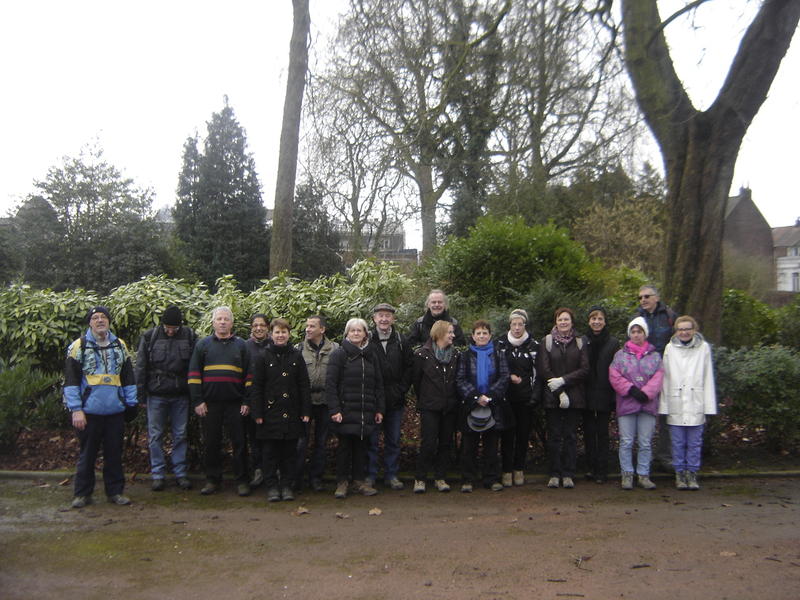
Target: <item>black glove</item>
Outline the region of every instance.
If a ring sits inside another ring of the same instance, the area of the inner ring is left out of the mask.
[[[642,390],[635,386],[631,386],[629,390],[628,395],[632,397],[642,404],[648,403],[650,399]]]

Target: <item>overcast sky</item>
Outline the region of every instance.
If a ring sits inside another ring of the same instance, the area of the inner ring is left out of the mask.
[[[77,156],[82,146],[97,141],[109,160],[140,186],[156,190],[156,207],[173,203],[184,139],[198,132],[202,137],[212,112],[221,110],[225,94],[246,132],[262,183],[265,203],[272,207],[292,17],[291,0],[165,1],[32,0],[0,4],[0,78],[4,90],[0,99],[0,215],[4,213],[33,190],[32,181],[44,178],[50,166],[60,164],[64,155]],[[772,226],[791,225],[800,214],[800,195],[796,176],[797,142],[800,137],[800,35],[796,37],[767,99],[745,138],[733,182],[733,193],[741,186],[750,186],[756,203]],[[673,23],[667,30],[679,74],[689,87],[697,107],[704,107],[715,97],[742,33],[758,3],[750,1],[744,16],[726,0],[719,0],[703,6],[694,18]],[[319,43],[319,29],[327,31],[343,0],[311,0],[312,23]],[[682,1],[662,2],[662,16]]]

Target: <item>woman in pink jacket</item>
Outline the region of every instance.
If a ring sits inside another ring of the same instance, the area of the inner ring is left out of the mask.
[[[609,380],[616,393],[616,410],[620,440],[619,449],[619,459],[621,471],[621,487],[625,490],[633,490],[633,441],[639,442],[636,471],[639,487],[650,490],[656,487],[649,477],[652,448],[652,439],[656,424],[659,398],[663,377],[661,357],[654,346],[647,341],[648,327],[643,317],[636,317],[628,325],[628,342],[616,353],[609,370]]]

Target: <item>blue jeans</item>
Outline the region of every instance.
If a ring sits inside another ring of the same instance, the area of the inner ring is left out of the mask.
[[[368,448],[368,461],[367,476],[374,481],[377,477],[378,467],[378,442],[380,430],[384,431],[384,480],[388,482],[398,476],[399,468],[401,427],[404,414],[404,406],[399,408],[387,410],[381,425],[376,426],[370,436],[370,442]]]
[[[690,426],[683,426],[669,425],[672,448],[672,463],[675,471],[689,471],[695,473],[700,470],[702,450],[704,425]]]
[[[644,412],[633,414],[618,416],[619,441],[619,459],[621,471],[625,473],[635,473],[641,476],[649,476],[652,451],[652,440],[657,418],[655,416]],[[634,442],[638,440],[637,466],[634,472],[632,457]]]
[[[176,477],[186,477],[187,473],[186,457],[187,451],[187,425],[189,414],[189,396],[164,397],[154,396],[148,396],[147,404],[148,432],[151,472],[153,479],[164,479],[166,471],[165,457],[163,450],[164,438],[168,417],[171,425],[172,439],[171,465]]]

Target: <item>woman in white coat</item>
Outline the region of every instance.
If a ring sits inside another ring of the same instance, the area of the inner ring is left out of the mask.
[[[680,490],[699,490],[697,475],[701,462],[703,432],[706,416],[717,414],[716,395],[710,346],[699,332],[696,321],[690,316],[679,316],[674,323],[675,333],[666,347],[663,358],[664,376],[658,413],[667,415],[667,422],[670,429],[673,465],[676,473],[676,488]]]

